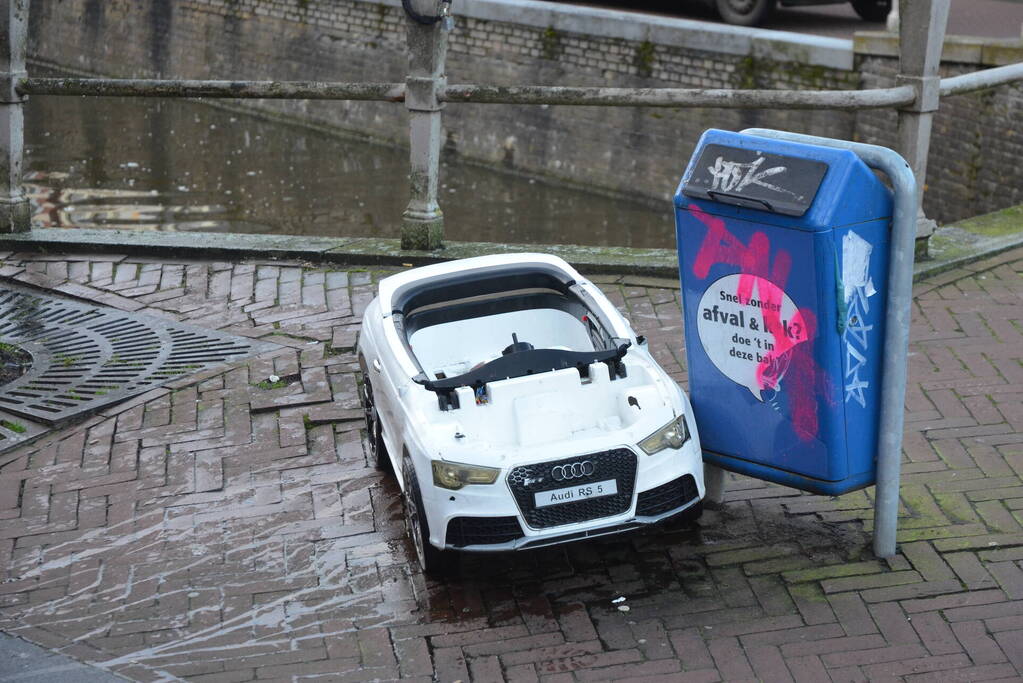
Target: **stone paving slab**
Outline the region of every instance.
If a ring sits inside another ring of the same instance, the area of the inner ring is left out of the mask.
[[[68,657],[55,654],[43,648],[5,634],[0,634],[0,683],[121,683],[125,679],[76,661]]]
[[[397,484],[368,465],[358,408],[355,333],[377,279],[388,272],[265,260],[242,262],[111,255],[0,254],[0,275],[95,301],[282,344],[282,350],[182,379],[0,456],[0,630],[133,680],[260,681],[308,680],[535,681],[644,680],[698,681],[1019,680],[1023,665],[1023,249],[921,281],[914,301],[898,556],[880,561],[870,551],[873,488],[830,499],[731,475],[724,509],[707,513],[695,529],[665,529],[507,556],[464,557],[458,577],[427,581],[416,569],[403,531]],[[627,275],[597,278],[676,380],[686,382],[678,292],[671,284]],[[282,387],[264,382],[271,374],[284,379]]]

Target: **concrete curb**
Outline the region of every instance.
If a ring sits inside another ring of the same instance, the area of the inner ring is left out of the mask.
[[[0,235],[0,249],[55,254],[76,253],[124,253],[133,255],[209,259],[264,259],[301,260],[316,263],[347,265],[415,266],[480,255],[542,251],[560,256],[584,273],[627,274],[677,278],[677,255],[675,250],[573,245],[505,244],[481,242],[450,242],[445,249],[427,252],[401,250],[398,239],[309,237],[305,236],[201,233],[147,232],[117,230],[44,228],[25,233]],[[915,281],[980,260],[1023,245],[1023,225],[1019,233],[994,237],[984,236],[954,225],[940,228],[934,233],[936,238],[954,235],[958,247],[947,254],[937,251],[932,259],[916,263],[914,276]]]
[[[916,265],[914,275],[914,281],[918,281],[929,277],[995,256],[1006,251],[1023,246],[1023,226],[1021,226],[1021,232],[1014,235],[998,238],[987,238],[978,240],[969,252],[949,257],[924,261]],[[940,228],[933,233],[940,236],[947,228]]]
[[[256,258],[291,259],[343,265],[420,265],[479,255],[542,251],[560,256],[584,272],[593,273],[664,275],[677,276],[675,250],[571,245],[508,244],[480,242],[449,242],[444,249],[429,252],[401,250],[399,240],[378,238],[345,238],[207,233],[142,232],[125,230],[75,229],[46,228],[33,230],[29,233],[0,235],[0,249],[37,252],[52,254],[81,253],[121,253],[167,257],[240,260]]]

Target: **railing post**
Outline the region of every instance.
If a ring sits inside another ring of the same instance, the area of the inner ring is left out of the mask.
[[[445,64],[448,32],[441,22],[425,23],[411,16],[406,16],[409,72],[406,82],[406,107],[409,111],[410,143],[410,199],[403,216],[401,238],[401,249],[430,250],[441,248],[443,239],[443,213],[438,202],[438,183],[441,142],[442,104],[438,97],[446,85]],[[436,0],[409,0],[414,10],[422,16],[437,17],[441,3]]]
[[[917,254],[922,257],[926,256],[929,237],[934,231],[935,223],[924,215],[922,201],[925,184],[933,115],[938,108],[940,84],[939,69],[949,9],[950,0],[899,0],[900,64],[896,85],[912,85],[916,90],[917,96],[914,103],[898,111],[898,150],[911,166],[917,181]]]
[[[31,212],[29,203],[22,186],[22,173],[24,138],[24,120],[23,105],[26,98],[16,91],[17,80],[26,76],[25,65],[29,0],[0,0],[0,84],[0,232],[24,232],[30,229]]]

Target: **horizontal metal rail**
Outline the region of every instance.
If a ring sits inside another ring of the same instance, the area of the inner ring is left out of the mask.
[[[226,81],[86,78],[22,78],[17,85],[18,92],[30,95],[89,96],[180,97],[279,99],[367,100],[404,102],[404,83],[351,83],[304,81]]]
[[[947,96],[967,93],[1004,85],[1016,81],[1023,81],[1023,62],[987,69],[958,76],[940,79],[940,96]]]
[[[447,86],[439,95],[439,101],[454,103],[546,105],[794,109],[854,110],[899,107],[911,104],[915,99],[915,89],[908,85],[881,89],[818,91],[579,87],[553,86],[488,86],[457,84]],[[400,83],[353,83],[302,81],[225,81],[84,78],[29,78],[21,78],[16,86],[19,92],[30,95],[170,97],[264,99],[350,100],[404,102],[406,85]],[[969,93],[1023,80],[1023,62],[943,79],[940,88],[941,96]]]
[[[850,110],[895,107],[913,103],[916,93],[911,85],[883,89],[819,91],[699,89],[526,86],[503,87],[499,86],[450,85],[440,94],[439,99],[446,102],[492,104],[539,104],[562,105],[729,108],[804,109],[827,109]]]
[[[441,93],[439,99],[444,102],[508,104],[738,108],[847,109],[880,108],[910,104],[915,97],[912,86],[858,91],[816,91],[647,88],[622,88],[535,86],[502,87],[498,86],[450,85]],[[264,99],[298,99],[404,101],[404,83],[356,83],[273,81],[223,81],[83,78],[22,78],[17,85],[19,92],[30,95],[241,98]]]

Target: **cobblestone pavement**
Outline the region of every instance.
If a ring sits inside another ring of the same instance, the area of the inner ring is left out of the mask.
[[[367,465],[353,349],[359,317],[381,272],[267,263],[170,262],[119,256],[0,255],[0,276],[127,310],[135,310],[279,343],[283,349],[238,365],[179,380],[0,457],[0,629],[130,678],[207,681],[416,679],[448,681],[537,680],[807,681],[1019,679],[1023,671],[1023,249],[930,279],[916,288],[898,557],[880,562],[870,554],[871,489],[831,499],[743,478],[731,478],[725,509],[705,515],[698,529],[664,530],[501,557],[467,557],[457,579],[429,581],[411,567],[411,549],[403,534],[397,485]],[[678,292],[668,280],[594,278],[649,339],[658,359],[684,382]],[[273,373],[287,380],[281,389],[256,386]],[[610,601],[625,595],[626,612]]]

